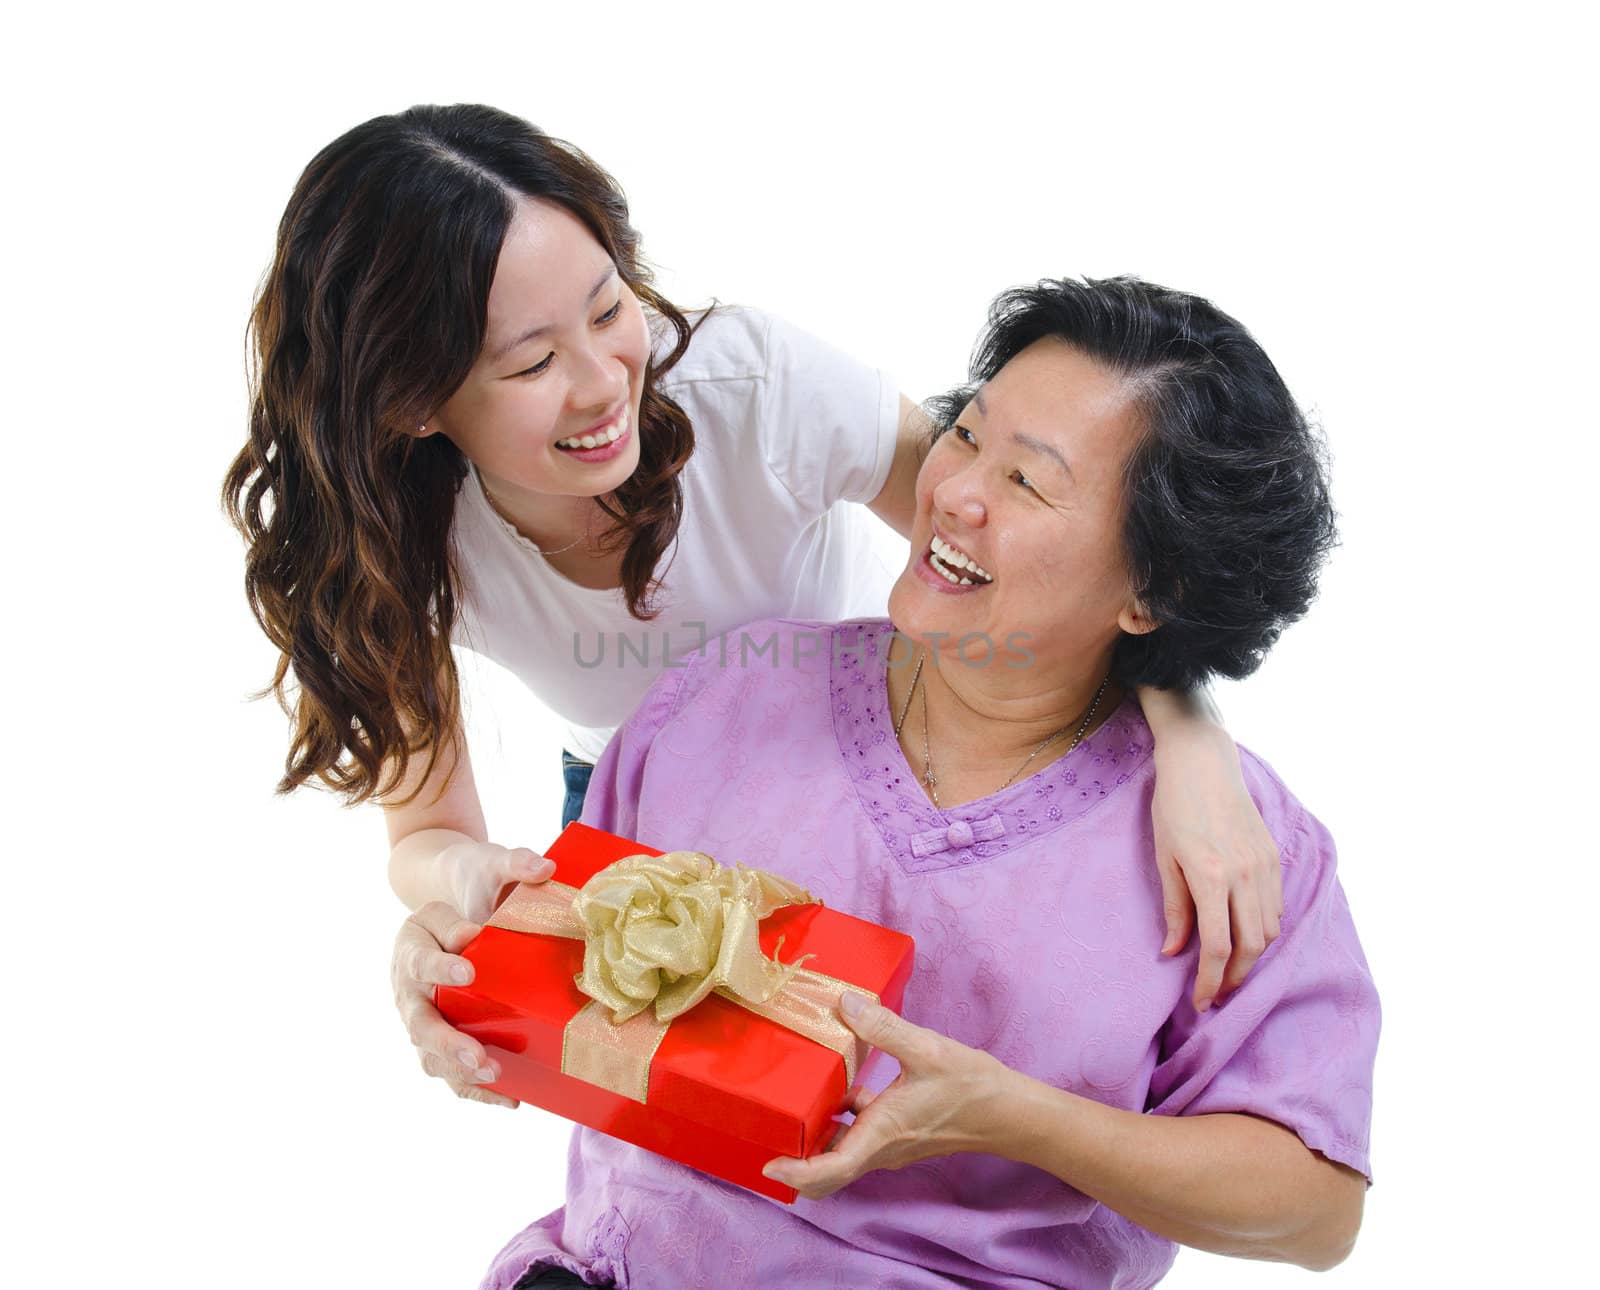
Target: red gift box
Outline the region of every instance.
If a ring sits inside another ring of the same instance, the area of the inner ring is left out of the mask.
[[[487,1087],[784,1202],[793,1202],[796,1191],[761,1175],[761,1167],[775,1157],[803,1157],[826,1148],[847,1091],[844,1063],[839,1053],[713,993],[670,1024],[650,1064],[645,1104],[561,1072],[563,1035],[570,1020],[591,1001],[573,982],[583,965],[583,941],[487,926],[460,952],[476,966],[470,987],[436,986],[436,1006],[452,1025],[482,1042],[501,1067],[501,1078]],[[784,962],[812,954],[805,967],[871,991],[887,1006],[898,1011],[912,965],[913,941],[905,935],[816,904],[781,907],[760,922],[759,937],[763,955],[774,956],[781,936]],[[626,856],[663,854],[655,849],[577,823],[568,826],[546,854],[557,865],[552,879],[579,888],[600,870]]]

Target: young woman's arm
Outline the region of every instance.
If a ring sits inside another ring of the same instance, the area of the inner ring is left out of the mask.
[[[479,1042],[448,1025],[432,1003],[436,984],[470,984],[473,967],[459,952],[480,931],[506,885],[547,879],[554,867],[530,848],[506,848],[489,842],[463,733],[458,728],[418,793],[407,804],[384,806],[390,845],[389,878],[394,891],[413,912],[397,934],[390,968],[397,1007],[426,1073],[443,1079],[458,1096],[515,1108],[517,1102],[479,1086],[497,1079],[499,1072]],[[425,755],[417,758],[392,797],[407,797],[428,762]]]
[[[390,846],[389,877],[392,888],[409,909],[416,910],[434,899],[458,907],[451,869],[440,861],[447,849],[458,844],[486,844],[487,833],[483,812],[476,790],[464,736],[459,727],[447,747],[440,754],[431,774],[418,786],[420,771],[426,768],[426,752],[413,757],[407,775],[390,796],[399,800],[417,793],[403,805],[384,805],[384,814]]]
[[[1238,987],[1280,931],[1283,897],[1279,852],[1244,784],[1237,748],[1207,690],[1167,691],[1145,686],[1136,691],[1154,740],[1156,779],[1152,808],[1157,863],[1162,884],[1167,932],[1163,953],[1173,956],[1183,950],[1196,923],[1202,945],[1193,999],[1195,1010],[1206,1011],[1216,999]]]
[[[915,515],[915,490],[917,474],[930,440],[932,426],[920,407],[903,394],[900,398],[900,417],[893,460],[884,486],[869,505],[874,513],[903,537],[909,538]]]

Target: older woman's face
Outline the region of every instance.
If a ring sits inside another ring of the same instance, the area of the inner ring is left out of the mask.
[[[1019,353],[979,393],[931,450],[919,474],[911,559],[890,595],[890,616],[899,630],[919,640],[943,633],[947,653],[965,636],[964,658],[980,665],[991,641],[997,664],[1007,656],[1007,639],[1036,655],[1035,666],[1091,658],[1109,649],[1121,631],[1147,630],[1131,592],[1120,539],[1124,508],[1121,473],[1139,432],[1137,417],[1124,381],[1096,361],[1057,340],[1042,340]]]

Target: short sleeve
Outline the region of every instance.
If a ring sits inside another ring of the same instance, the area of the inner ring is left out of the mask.
[[[1381,1017],[1379,1000],[1336,870],[1334,842],[1319,821],[1299,807],[1297,821],[1281,844],[1285,906],[1279,936],[1266,950],[1242,985],[1205,1014],[1196,1014],[1187,993],[1161,1033],[1158,1063],[1152,1076],[1146,1111],[1166,1115],[1248,1113],[1292,1129],[1310,1149],[1361,1172],[1371,1186],[1369,1147],[1373,1074]]]
[[[839,500],[868,504],[882,491],[892,463],[899,420],[899,386],[888,374],[864,364],[781,319],[767,315],[765,378],[759,429],[764,457],[771,472],[800,504],[820,516]]]

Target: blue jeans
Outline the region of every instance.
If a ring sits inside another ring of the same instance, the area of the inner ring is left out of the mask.
[[[593,766],[563,749],[562,756],[562,766],[565,789],[565,797],[562,819],[562,828],[577,820],[582,811]]]

